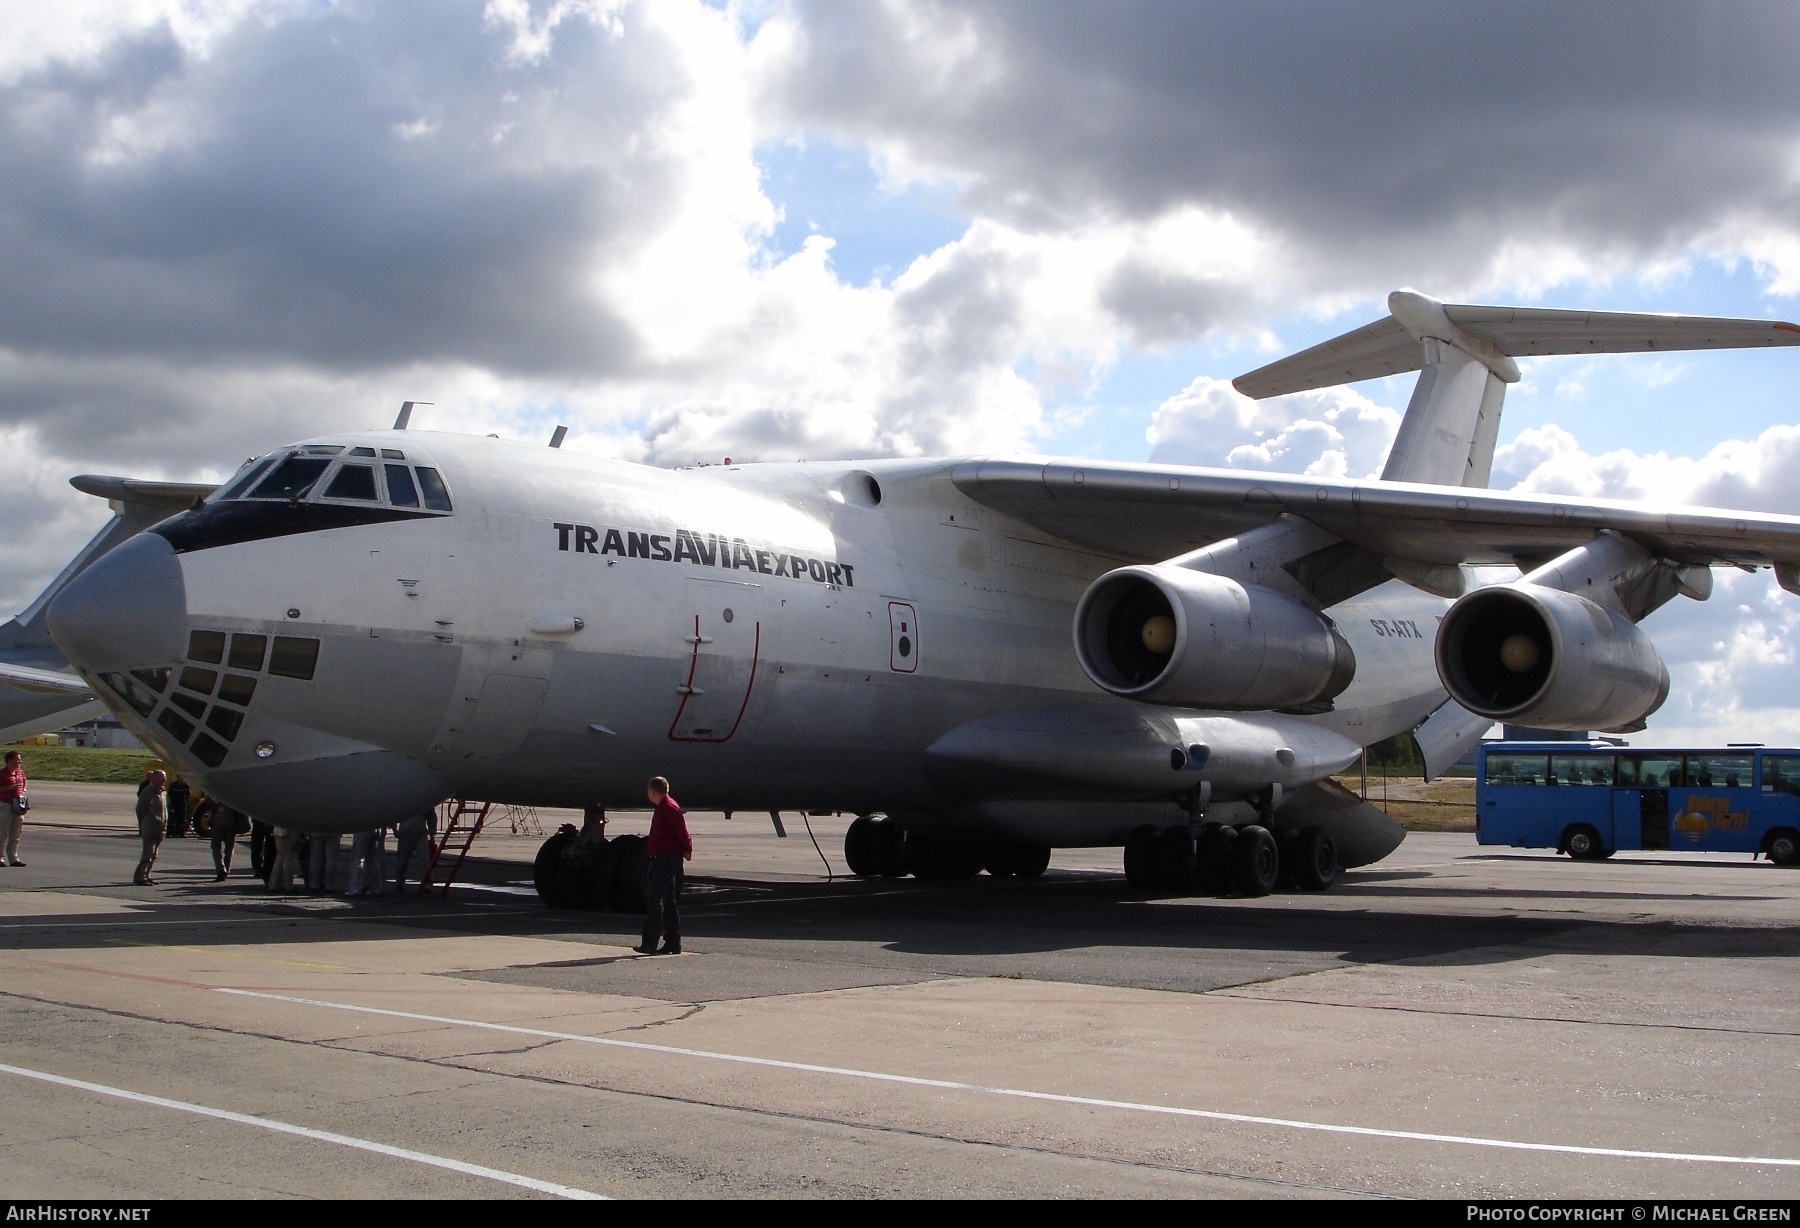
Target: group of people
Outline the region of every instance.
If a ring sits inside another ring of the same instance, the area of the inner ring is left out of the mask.
[[[339,834],[307,833],[255,823],[253,833],[253,859],[271,892],[295,894],[305,891],[324,893],[340,890],[347,895],[377,895],[387,890],[386,849],[387,827],[358,832],[352,836],[348,872],[344,871],[339,856],[344,838]],[[410,868],[425,856],[438,819],[435,810],[424,810],[392,825],[397,840],[392,891],[404,892]],[[423,863],[413,881],[422,876]]]
[[[342,835],[308,834],[263,823],[210,797],[189,812],[190,789],[159,767],[148,772],[137,790],[136,816],[143,850],[132,879],[135,885],[156,885],[152,872],[164,838],[185,834],[189,822],[209,835],[216,882],[230,877],[237,836],[250,834],[252,870],[273,893],[330,892],[337,886]],[[681,861],[692,859],[693,845],[682,808],[670,794],[669,781],[658,775],[650,780],[645,794],[654,807],[646,849],[650,858],[646,918],[638,953],[650,956],[682,953],[677,896]],[[23,866],[18,853],[24,815],[29,811],[28,784],[19,751],[7,751],[0,772],[1,865]],[[345,895],[374,895],[387,890],[385,855],[387,827],[354,834]],[[409,867],[425,851],[436,828],[436,810],[426,810],[393,824],[397,842],[393,891],[404,891]]]
[[[339,888],[342,835],[309,834],[265,824],[210,797],[183,818],[207,829],[217,882],[230,877],[238,836],[250,835],[252,873],[263,880],[270,891],[279,893],[330,892]],[[171,793],[184,802],[190,795],[179,780],[172,785],[165,770],[155,769],[146,774],[137,791],[136,815],[143,852],[132,879],[135,885],[157,885],[151,874],[163,841],[172,833]],[[374,895],[387,889],[385,858],[386,827],[354,834],[352,839],[351,864],[342,892],[352,895]],[[393,891],[404,891],[408,871],[435,829],[436,812],[427,810],[393,825],[397,835],[397,863],[394,869]],[[0,777],[0,796],[5,782]]]

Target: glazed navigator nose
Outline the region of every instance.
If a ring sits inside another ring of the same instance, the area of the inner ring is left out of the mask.
[[[166,539],[153,533],[143,533],[122,544],[79,573],[51,603],[46,619],[51,636],[71,662],[93,673],[172,665],[183,655],[187,632],[187,608],[185,586],[179,557]]]

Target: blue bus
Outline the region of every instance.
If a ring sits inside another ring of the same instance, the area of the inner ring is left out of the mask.
[[[1554,849],[1581,860],[1603,860],[1619,849],[1747,852],[1785,866],[1800,864],[1800,749],[1738,746],[1719,749],[1632,749],[1592,742],[1487,742],[1480,751],[1476,792],[1478,844]]]

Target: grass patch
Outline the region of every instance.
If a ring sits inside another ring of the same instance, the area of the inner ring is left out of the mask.
[[[15,746],[21,755],[29,781],[136,784],[142,780],[149,765],[160,762],[154,753],[146,749],[133,750],[42,746]]]

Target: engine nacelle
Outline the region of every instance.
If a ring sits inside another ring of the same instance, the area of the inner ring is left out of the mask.
[[[1481,716],[1551,729],[1617,731],[1635,727],[1664,702],[1670,685],[1668,672],[1648,637],[1625,616],[1578,595],[1528,582],[1475,590],[1456,601],[1442,621],[1435,645],[1436,665],[1443,685],[1460,705]]]
[[[1300,603],[1269,590],[1213,574],[1170,566],[1132,566],[1105,574],[1090,586],[1075,609],[1074,636],[1078,659],[1090,679],[1112,694],[1163,704],[1218,710],[1322,709],[1353,680],[1356,660],[1346,640],[1326,619]]]

